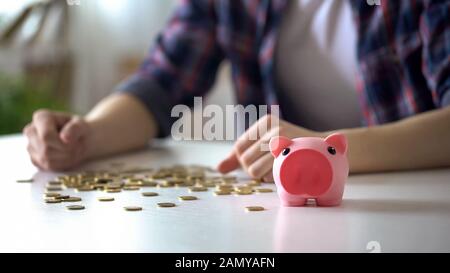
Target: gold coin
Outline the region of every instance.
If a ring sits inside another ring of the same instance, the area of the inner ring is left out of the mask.
[[[170,207],[174,207],[177,206],[173,203],[164,202],[162,203],[161,203],[156,204],[160,207],[166,208]]]
[[[142,195],[146,197],[151,197],[158,196],[158,193],[154,192],[142,192]]]
[[[231,190],[229,191],[233,190],[234,186],[233,188],[233,185],[227,184],[220,184],[216,186],[216,189],[219,190]]]
[[[264,207],[258,206],[250,206],[246,207],[246,210],[249,211],[263,211],[265,210]]]
[[[124,187],[138,187],[138,189],[141,185],[141,183],[132,182],[128,182],[124,184]]]
[[[174,184],[173,182],[168,180],[166,180],[162,181],[162,182],[158,184],[158,187],[164,188],[173,187],[175,186],[175,182]]]
[[[56,199],[63,199],[61,200],[66,199],[70,198],[70,196],[68,195],[60,195],[58,196],[53,197]]]
[[[133,186],[125,186],[127,187],[123,187],[123,190],[131,191],[135,191],[141,189],[139,187]]]
[[[230,195],[231,193],[231,191],[223,190],[216,190],[214,193],[214,195]]]
[[[214,187],[217,185],[213,182],[204,182],[203,185],[205,187]]]
[[[273,192],[273,190],[269,188],[259,188],[255,189],[257,191],[255,192],[262,193],[268,193]]]
[[[123,208],[127,211],[141,211],[142,209],[142,207],[134,206],[127,206]]]
[[[184,183],[176,184],[176,187],[191,187],[195,185],[195,183],[191,181],[185,181]]]
[[[237,194],[240,195],[250,195],[254,192],[251,190],[239,190],[234,192]]]
[[[91,186],[82,186],[84,187],[80,187],[76,188],[76,191],[79,192],[93,191],[95,189]]]
[[[251,181],[247,183],[245,184],[250,187],[259,186],[261,185],[261,182],[254,180]]]
[[[46,190],[49,191],[61,191],[63,190],[62,187],[58,186],[50,186],[46,187]]]
[[[107,189],[106,192],[109,193],[117,193],[121,192],[121,189]]]
[[[173,184],[178,185],[183,185],[185,184],[185,180],[183,179],[174,179],[172,182]]]
[[[50,186],[59,186],[63,184],[61,181],[49,181],[47,184]]]
[[[112,197],[99,197],[98,200],[104,202],[113,201],[116,200]]]
[[[199,199],[195,196],[179,196],[179,199],[183,201],[189,201],[195,200]]]
[[[50,198],[46,198],[45,201],[45,203],[51,203],[49,204],[56,203],[61,203],[61,200],[60,199]]]
[[[31,183],[35,180],[31,179],[25,179],[21,180],[16,180],[17,183]]]
[[[78,202],[82,201],[82,199],[78,197],[71,197],[64,199],[61,201],[66,202]]]
[[[144,187],[155,187],[159,184],[157,183],[158,182],[145,180],[143,181],[141,186]]]
[[[44,196],[45,197],[49,198],[52,197],[57,197],[61,195],[61,194],[53,192],[47,192],[49,193],[45,193]]]
[[[106,185],[105,189],[107,190],[116,189],[121,189],[122,187],[122,185],[121,185],[117,183],[118,184],[110,184]]]
[[[110,183],[114,180],[107,178],[96,178],[93,180],[97,183],[95,184],[105,184]]]
[[[190,187],[189,190],[192,192],[200,192],[207,191],[208,189],[207,187],[199,186],[192,186],[194,187]]]
[[[81,205],[70,205],[65,207],[68,209],[71,210],[81,210],[85,209],[85,207]]]

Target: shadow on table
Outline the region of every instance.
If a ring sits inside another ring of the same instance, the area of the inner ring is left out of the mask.
[[[345,199],[342,204],[341,208],[352,211],[364,212],[373,213],[435,213],[450,214],[450,202],[418,200],[404,200],[382,199]]]

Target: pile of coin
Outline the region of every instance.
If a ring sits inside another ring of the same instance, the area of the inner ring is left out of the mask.
[[[119,193],[123,191],[136,191],[146,188],[157,188],[186,187],[191,193],[200,192],[207,192],[211,188],[216,196],[225,195],[250,195],[254,193],[269,193],[274,191],[269,188],[261,188],[262,182],[258,180],[250,180],[238,181],[237,176],[220,175],[209,167],[195,165],[188,166],[176,165],[171,167],[163,167],[155,170],[146,168],[131,168],[126,170],[114,171],[92,171],[59,176],[54,180],[48,182],[44,196],[44,201],[49,204],[67,202],[80,202],[81,198],[67,195],[63,195],[57,192],[67,189],[71,189],[77,192],[102,191],[106,193]],[[158,196],[158,193],[151,191],[146,191],[141,193],[143,197],[151,197]],[[180,196],[178,200],[187,201],[191,201],[199,199],[194,196]],[[135,206],[129,206],[124,208],[126,211],[139,211],[143,208]],[[109,202],[114,201],[114,197],[101,197],[97,199],[102,202]],[[158,203],[158,207],[175,207],[175,203]],[[67,209],[85,209],[80,207],[68,206]],[[118,167],[124,165],[115,163],[114,167]],[[19,180],[22,182],[26,180]]]

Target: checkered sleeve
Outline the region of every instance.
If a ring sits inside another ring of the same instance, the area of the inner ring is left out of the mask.
[[[164,30],[159,34],[154,45],[136,73],[120,84],[117,88],[118,92],[127,93],[135,96],[141,101],[155,117],[159,130],[159,138],[169,135],[174,120],[171,116],[171,109],[178,104],[192,106],[194,96],[203,96],[213,84],[218,67],[223,58],[223,53],[216,40],[216,19],[213,0],[183,0],[178,4],[174,13]]]
[[[428,0],[424,2],[425,4],[425,9],[421,18],[420,29],[421,34],[424,45],[423,50],[423,72],[427,80],[429,86],[433,93],[434,100],[437,107],[441,107],[450,106],[450,1],[434,0]]]

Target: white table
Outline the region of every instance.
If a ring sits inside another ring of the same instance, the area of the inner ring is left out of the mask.
[[[211,191],[196,193],[200,200],[188,202],[178,202],[177,196],[188,193],[184,188],[154,189],[160,193],[159,197],[144,198],[137,192],[123,192],[115,195],[116,200],[110,203],[97,201],[96,197],[106,195],[99,192],[70,193],[83,198],[84,211],[67,211],[64,204],[45,204],[41,198],[46,182],[58,174],[39,172],[30,164],[25,148],[26,142],[22,136],[0,137],[0,252],[206,252],[330,252],[367,252],[368,243],[380,246],[382,252],[404,251],[409,252],[450,252],[450,169],[351,176],[347,185],[342,206],[333,208],[308,207],[294,208],[281,208],[275,193],[256,194],[248,196],[214,196]],[[156,167],[166,165],[199,163],[213,166],[231,149],[227,143],[166,142],[155,148],[87,164],[84,169],[105,169],[112,162],[125,162],[131,166]],[[243,209],[248,205],[263,205],[267,211],[248,213]],[[140,205],[145,209],[140,212],[128,212],[123,210],[123,205]],[[179,205],[174,208],[156,208],[156,202],[171,201]],[[34,176],[36,182],[29,184],[21,184],[14,181]]]

